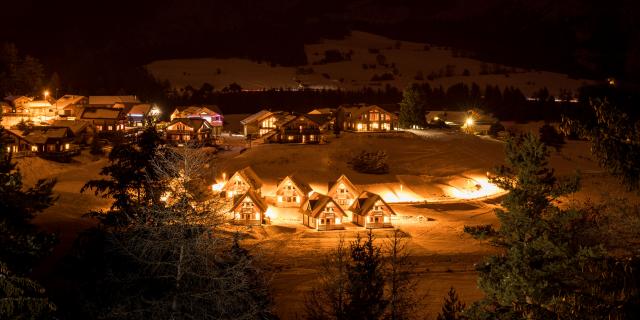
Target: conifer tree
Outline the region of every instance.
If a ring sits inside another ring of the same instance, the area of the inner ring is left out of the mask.
[[[426,127],[426,120],[425,115],[427,107],[427,98],[424,90],[421,86],[414,84],[403,92],[403,98],[400,105],[399,125],[404,128],[410,128],[414,126],[422,127]]]
[[[347,292],[349,300],[345,307],[345,314],[347,319],[359,319],[366,320],[381,319],[388,303],[384,296],[385,282],[383,260],[380,248],[374,245],[374,235],[370,229],[366,239],[363,243],[359,235],[351,244],[350,250],[352,263],[347,266],[347,280],[348,278]]]
[[[451,287],[447,295],[444,299],[444,301],[441,312],[438,315],[436,319],[439,320],[463,320],[467,319],[463,314],[464,309],[466,305],[461,301],[460,301],[457,293],[455,289]]]

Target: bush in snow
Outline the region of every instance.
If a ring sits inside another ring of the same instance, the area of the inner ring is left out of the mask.
[[[388,157],[386,152],[381,150],[376,151],[372,152],[368,152],[363,150],[355,156],[348,162],[351,166],[353,170],[363,173],[376,174],[384,174],[389,172],[389,167],[387,163],[387,159]]]

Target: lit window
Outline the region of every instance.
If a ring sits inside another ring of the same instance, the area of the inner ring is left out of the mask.
[[[64,147],[66,149],[64,150],[69,150],[70,146],[69,142],[68,144],[67,142]]]
[[[38,151],[38,147],[36,146],[31,146],[31,151],[36,152]]]

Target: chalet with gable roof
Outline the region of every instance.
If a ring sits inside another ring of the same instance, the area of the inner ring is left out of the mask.
[[[375,132],[396,130],[398,127],[398,116],[393,112],[377,105],[360,105],[348,106],[341,106],[338,110],[337,119],[343,130],[358,132]]]
[[[210,125],[212,129],[212,134],[216,136],[220,135],[222,131],[223,123],[224,119],[221,111],[218,106],[214,105],[199,105],[195,106],[187,106],[177,107],[174,111],[170,116],[171,120],[178,118],[203,119],[207,121]]]
[[[259,225],[265,222],[265,214],[268,208],[267,204],[260,194],[252,189],[250,189],[243,194],[236,195],[231,211],[233,214],[233,221],[235,224],[248,225]]]
[[[327,195],[334,199],[342,209],[347,210],[353,203],[360,193],[360,190],[343,174],[337,180],[329,182]]]
[[[276,193],[276,201],[275,205],[278,207],[300,207],[302,203],[304,203],[312,191],[313,191],[311,187],[306,183],[297,179],[296,177],[289,175],[280,181],[277,186]]]
[[[88,107],[83,109],[79,120],[89,121],[98,133],[104,132],[107,133],[111,133],[125,130],[126,117],[122,109],[101,107]]]
[[[391,216],[396,214],[392,208],[377,194],[365,191],[358,196],[349,209],[352,213],[352,222],[366,228],[379,228],[392,227]]]
[[[212,138],[212,127],[207,120],[196,118],[174,118],[171,122],[165,129],[165,140],[169,143],[177,144],[190,143],[195,143],[208,144]]]
[[[344,229],[343,222],[347,216],[344,211],[331,197],[317,193],[312,193],[303,204],[300,209],[302,213],[303,224],[311,228],[314,228],[319,231],[334,230],[340,230]]]
[[[135,95],[120,95],[116,96],[88,96],[88,104],[90,107],[113,108],[123,108],[126,106],[130,106],[141,103]]]
[[[253,190],[257,195],[261,195],[261,190],[263,183],[262,181],[251,167],[247,166],[247,167],[237,171],[227,180],[225,184],[221,190],[225,193],[226,197],[230,199],[235,196],[243,194],[249,191],[249,190]]]
[[[277,122],[282,120],[289,113],[278,111],[262,110],[245,118],[239,122],[243,125],[243,131],[245,136],[247,137],[251,136],[262,137],[274,131],[275,131]]]
[[[330,116],[314,114],[302,114],[298,115],[289,115],[276,122],[275,134],[271,135],[268,139],[269,142],[282,143],[308,143],[315,144],[323,142],[323,134],[328,129],[330,122]]]
[[[77,145],[73,143],[73,134],[69,128],[65,127],[41,126],[34,126],[24,130],[14,129],[4,130],[8,133],[11,140],[7,145],[7,151],[13,153],[31,153],[48,158],[52,158],[61,160],[66,159],[78,153],[79,149]]]

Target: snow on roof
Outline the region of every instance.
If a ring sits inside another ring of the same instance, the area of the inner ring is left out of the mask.
[[[31,144],[45,144],[50,139],[62,139],[68,136],[69,129],[64,127],[34,127],[27,130],[9,129],[8,131],[21,138]]]
[[[287,179],[290,180],[299,191],[306,196],[307,195],[314,190],[309,186],[309,184],[300,180],[296,177],[292,175],[290,175],[286,177],[278,184],[277,189],[279,189],[284,186],[284,183]]]
[[[14,96],[10,95],[5,97],[4,100],[14,103],[17,101],[30,101],[34,99],[26,96]]]
[[[245,125],[252,122],[257,121],[259,121],[267,117],[272,114],[272,112],[268,110],[262,110],[249,116],[241,120],[241,124]]]
[[[329,114],[304,114],[303,116],[319,125],[320,126],[322,126],[328,123],[331,119],[331,115]]]
[[[236,210],[241,203],[243,202],[246,197],[249,197],[251,200],[260,211],[262,213],[266,212],[268,206],[264,199],[257,194],[253,189],[249,189],[247,192],[240,196],[236,198],[236,200],[231,210],[232,211]]]
[[[126,113],[129,115],[135,114],[144,115],[148,114],[152,107],[151,104],[139,104],[132,106],[130,110]]]
[[[217,105],[195,105],[193,106],[180,106],[176,108],[179,114],[188,115],[210,115],[212,116],[217,115],[223,114]]]
[[[84,108],[84,109],[80,118],[83,119],[119,119],[121,116],[121,109],[103,108],[93,108]]]
[[[362,215],[366,215],[374,206],[380,200],[388,209],[393,215],[396,215],[392,208],[382,199],[382,197],[377,194],[367,191],[363,191],[354,202],[349,209],[351,211],[355,214]]]
[[[74,134],[74,135],[77,134],[84,129],[89,126],[89,122],[88,121],[78,120],[53,120],[51,124],[53,126],[62,127],[66,127],[70,129]]]
[[[301,211],[310,216],[316,218],[320,216],[327,204],[332,203],[334,204],[334,209],[340,212],[343,216],[347,216],[345,212],[339,207],[331,197],[314,192],[309,198],[301,207]]]
[[[334,189],[338,186],[340,182],[344,184],[349,188],[356,191],[357,192],[359,192],[359,190],[348,178],[345,174],[342,174],[339,178],[333,181],[330,181],[328,185],[328,194],[331,194]]]
[[[197,131],[203,126],[210,128],[211,126],[208,121],[204,119],[196,118],[174,118],[169,125],[170,126],[174,124],[179,122],[184,124],[190,127],[195,131]]]
[[[368,105],[362,104],[358,105],[344,105],[339,108],[342,108],[344,112],[348,112],[352,115],[350,116],[354,118],[373,109],[378,109],[389,114],[394,115],[394,111],[389,109],[391,109],[389,105],[384,105],[388,108],[384,108],[378,105]]]
[[[333,108],[317,108],[308,112],[308,114],[331,114],[336,110]]]
[[[34,100],[25,103],[24,106],[28,108],[43,107],[45,108],[52,107],[51,103],[49,101],[43,100]]]
[[[89,96],[89,105],[113,105],[117,103],[140,103],[140,102],[135,95],[126,95],[122,96]]]
[[[74,95],[64,95],[55,102],[56,107],[60,108],[60,107],[64,108],[70,105],[79,103],[80,102],[85,98],[84,96]]]

